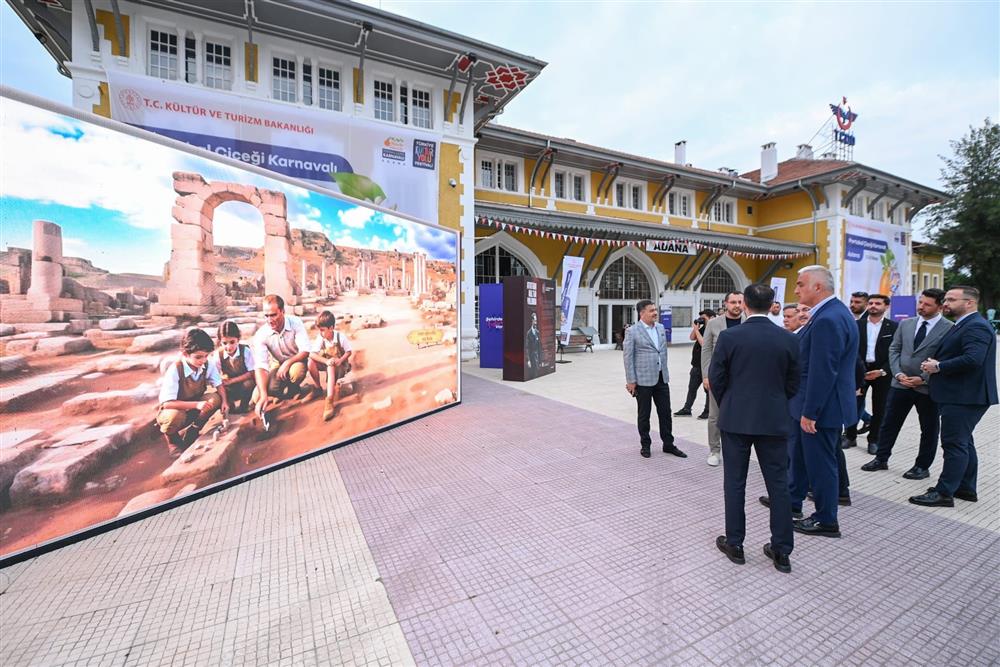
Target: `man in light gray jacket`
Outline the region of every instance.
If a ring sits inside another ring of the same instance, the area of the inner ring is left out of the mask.
[[[918,454],[913,467],[902,475],[908,479],[926,479],[929,475],[929,468],[935,457],[940,426],[938,408],[929,395],[929,375],[921,370],[921,363],[927,359],[935,357],[941,341],[953,323],[943,318],[941,311],[945,292],[939,289],[925,289],[917,299],[917,317],[904,320],[898,328],[889,347],[889,362],[893,378],[887,400],[885,413],[878,438],[878,449],[874,459],[861,467],[863,471],[887,470],[892,449],[911,408],[916,406],[921,430]]]
[[[684,458],[685,454],[674,445],[668,383],[667,348],[665,329],[658,321],[658,309],[652,301],[642,300],[637,303],[638,322],[625,331],[623,353],[626,381],[626,390],[637,399],[638,411],[638,426],[642,457],[649,458],[651,441],[650,432],[651,403],[655,403],[657,412],[663,452]]]
[[[719,335],[728,328],[741,324],[746,319],[743,310],[743,292],[731,292],[726,296],[724,316],[714,318],[707,324],[703,337],[703,343],[701,361],[704,386],[709,392],[708,440],[709,440],[710,454],[707,461],[709,466],[718,466],[721,461],[721,433],[718,427],[719,407],[716,398],[712,395],[708,373],[716,343]]]

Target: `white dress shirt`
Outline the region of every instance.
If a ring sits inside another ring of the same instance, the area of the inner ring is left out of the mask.
[[[284,326],[281,332],[276,332],[269,323],[260,327],[253,337],[251,346],[257,368],[270,369],[272,359],[279,364],[301,352],[310,350],[310,341],[304,325],[301,319],[293,315],[285,314]]]
[[[918,320],[914,333],[914,340],[922,325],[925,321],[927,323],[925,335],[929,335],[938,322],[942,319],[943,315],[939,312],[934,318],[926,319],[918,316]]]
[[[656,349],[660,351],[660,343],[655,323],[650,327],[640,320],[638,324],[643,327]],[[657,359],[658,368],[662,371],[662,367],[659,355],[658,354]]]
[[[884,317],[877,322],[873,323],[870,318],[867,322],[867,345],[865,361],[872,364],[875,360],[875,350],[879,333],[881,329]]]
[[[324,352],[326,349],[331,348],[338,342],[345,353],[353,350],[348,339],[335,330],[333,340],[326,340],[321,333],[314,338],[310,350],[311,352],[320,353]]]
[[[180,381],[175,363],[171,363],[163,377],[159,395],[159,404],[176,400],[179,392]],[[203,373],[207,373],[208,384],[214,387],[218,387],[223,383],[216,366],[208,361],[199,369],[194,369],[181,357],[182,366],[185,378],[190,378],[197,381],[201,379]]]

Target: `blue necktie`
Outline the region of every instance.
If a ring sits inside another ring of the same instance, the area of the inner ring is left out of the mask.
[[[916,350],[921,344],[924,340],[926,336],[927,330],[927,321],[923,321],[921,324],[919,329],[914,340],[914,349]]]

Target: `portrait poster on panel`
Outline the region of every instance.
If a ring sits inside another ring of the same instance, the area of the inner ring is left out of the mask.
[[[525,381],[554,372],[556,355],[555,284],[553,280],[521,276],[505,277],[503,282],[504,292],[504,353],[503,380]]]
[[[0,562],[84,534],[197,492],[213,489],[428,413],[459,400],[457,262],[457,233],[139,130],[3,89],[0,152],[0,303],[3,362],[0,390],[3,460],[0,481]]]
[[[560,342],[564,345],[569,343],[574,323],[574,316],[584,257],[565,256],[563,260],[562,274],[563,278],[560,302],[560,312],[559,335]]]
[[[846,216],[845,247],[843,269],[843,288],[845,296],[859,290],[872,294],[883,294],[893,298],[910,292],[908,273],[908,252],[907,233],[904,228],[891,224],[873,221],[852,216]]]

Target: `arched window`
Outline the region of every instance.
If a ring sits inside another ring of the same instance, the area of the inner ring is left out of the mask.
[[[703,293],[714,293],[725,294],[736,290],[735,282],[727,270],[720,266],[716,265],[709,271],[704,280],[701,287]]]
[[[609,266],[602,277],[599,290],[601,299],[608,299],[636,301],[642,299],[652,299],[652,292],[646,275],[636,263],[627,257],[621,257]]]
[[[475,284],[477,288],[481,284],[501,283],[504,277],[521,275],[530,276],[531,274],[526,264],[505,249],[497,245],[477,254],[475,258]],[[476,288],[475,299],[475,320],[477,328],[479,324],[479,292]]]

